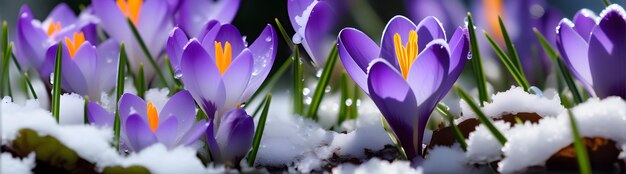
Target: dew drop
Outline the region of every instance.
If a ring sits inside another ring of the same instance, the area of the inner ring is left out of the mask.
[[[175,71],[174,78],[179,79],[183,76],[183,74],[181,70],[179,69]]]
[[[265,38],[266,43],[267,42],[271,42],[272,41],[272,37],[270,36],[269,36]]]
[[[351,106],[353,102],[352,99],[348,99],[346,100],[345,101],[345,105],[347,106]]]
[[[303,88],[303,95],[305,95],[305,96],[309,94],[310,94],[310,89],[308,88]]]
[[[323,72],[323,69],[321,69],[316,72],[316,77],[319,78],[320,78]]]
[[[113,60],[109,58],[109,59],[106,60],[107,63],[112,63],[113,61]]]
[[[534,94],[538,96],[542,97],[544,96],[543,92],[539,88],[535,86],[531,86],[530,88],[529,86],[528,92],[532,94]]]
[[[357,99],[356,104],[356,106],[360,106],[361,104],[361,100],[359,99]]]
[[[329,93],[331,91],[331,87],[330,86],[326,86],[325,91],[325,93]]]
[[[312,98],[307,96],[305,100],[305,104],[310,105],[312,102]]]
[[[472,58],[472,52],[468,52],[467,57],[468,60],[471,60]]]
[[[54,73],[51,73],[50,76],[50,84],[53,85],[54,83]]]
[[[247,36],[242,36],[242,40],[243,42],[245,47],[248,47]]]

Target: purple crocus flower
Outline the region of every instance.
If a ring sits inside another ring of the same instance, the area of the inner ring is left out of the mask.
[[[211,20],[216,20],[222,23],[230,23],[234,18],[239,8],[241,0],[180,0],[180,4],[178,14],[176,17],[176,22],[183,30],[185,32],[189,35],[193,35],[194,36],[199,34],[201,30],[201,26]]]
[[[626,66],[626,13],[622,7],[616,4],[607,7],[598,17],[592,12],[584,9],[578,12],[573,19],[573,22],[567,19],[563,19],[557,28],[557,44],[560,52],[566,65],[569,69],[591,95],[599,97],[618,96],[626,99],[626,74],[622,72]]]
[[[340,15],[337,12],[337,8],[341,8],[343,5],[338,1],[314,0],[289,0],[288,3],[288,10],[289,18],[293,28],[296,32],[292,39],[294,43],[302,45],[315,64],[319,66],[323,66],[329,53],[332,48],[332,42],[334,42],[335,30]]]
[[[199,38],[195,38],[188,41],[184,34],[177,29],[173,31],[170,40],[178,44],[168,44],[173,63],[176,68],[176,61],[180,61],[180,67],[182,74],[182,81],[186,88],[209,117],[212,118],[217,110],[219,116],[226,111],[234,108],[247,100],[255,92],[265,79],[272,67],[277,49],[276,34],[271,25],[267,26],[256,40],[248,47],[244,42],[240,33],[236,27],[230,24],[220,24],[216,21],[206,25],[206,34],[201,34]],[[181,58],[176,58],[179,53]]]
[[[82,32],[86,40],[92,43],[96,43],[97,39],[95,22],[94,18],[90,16],[90,10],[85,10],[78,18],[71,9],[65,4],[61,3],[54,8],[43,22],[41,22],[35,18],[28,5],[23,5],[20,10],[17,22],[16,28],[15,47],[14,52],[19,64],[23,67],[33,69],[38,71],[43,79],[47,79],[52,71],[53,66],[52,62],[46,62],[46,52],[49,47],[67,37],[72,37],[73,33]]]
[[[154,143],[159,142],[170,148],[182,145],[190,145],[200,138],[208,126],[204,120],[195,123],[196,117],[195,103],[189,92],[184,90],[174,94],[159,112],[151,102],[147,103],[144,100],[132,94],[125,94],[120,98],[119,105],[119,114],[121,122],[122,134],[122,139],[131,151],[138,151]]]
[[[108,92],[114,88],[117,69],[119,50],[119,45],[112,40],[108,40],[99,45],[97,48],[88,41],[86,41],[82,32],[80,33],[75,33],[72,39],[66,37],[62,47],[62,64],[62,82],[61,87],[67,92],[73,92],[84,96],[88,96],[92,101],[99,101],[102,92]],[[57,44],[48,48],[46,59],[47,62],[55,62],[57,51]]]
[[[163,0],[146,0],[144,3],[143,0],[93,0],[93,6],[94,14],[101,20],[100,22],[108,35],[117,42],[124,42],[126,46],[126,51],[128,55],[128,61],[134,74],[138,73],[140,63],[144,65],[144,73],[147,80],[151,80],[155,74],[155,69],[151,66],[149,61],[139,44],[138,40],[134,36],[128,23],[126,17],[130,18],[133,24],[135,25],[149,52],[154,59],[158,59],[164,51],[165,42],[167,38],[167,34],[173,26],[172,12],[169,9],[168,2]]]
[[[434,17],[425,17],[417,26],[404,16],[397,16],[391,19],[384,30],[380,47],[361,31],[351,28],[343,29],[338,36],[339,52],[342,63],[351,77],[374,101],[393,130],[409,158],[412,159],[421,153],[423,133],[431,113],[439,101],[445,96],[460,74],[468,57],[469,47],[469,39],[466,29],[457,28],[450,41],[446,43],[446,35],[439,21]],[[418,48],[424,48],[420,52]]]
[[[210,122],[209,126],[206,130],[206,134],[207,144],[211,153],[211,157],[215,162],[224,163],[228,165],[237,165],[250,149],[254,135],[254,123],[252,117],[246,113],[246,111],[242,109],[234,109],[227,112],[222,116],[220,126],[215,130],[215,122]]]
[[[462,0],[448,0],[444,1],[438,0],[406,0],[405,2],[407,5],[408,12],[407,12],[411,19],[416,20],[422,19],[429,16],[433,16],[439,19],[444,23],[442,24],[447,31],[451,31],[464,23],[463,19],[466,15],[467,9],[463,4]]]

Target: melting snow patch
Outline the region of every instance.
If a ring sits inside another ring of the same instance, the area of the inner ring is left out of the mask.
[[[167,102],[169,99],[168,95],[169,93],[169,89],[165,88],[160,89],[154,88],[149,90],[148,90],[145,95],[145,98],[147,102],[152,102],[155,107],[160,111]]]
[[[205,168],[201,161],[196,156],[196,150],[186,147],[178,147],[169,151],[163,144],[155,144],[148,147],[138,153],[133,153],[128,156],[127,157],[117,161],[113,165],[120,165],[124,167],[128,167],[134,165],[138,165],[144,167],[153,173],[161,173],[165,174],[174,173],[205,173],[208,171],[222,173],[226,170],[222,168]]]
[[[9,153],[2,153],[0,156],[0,173],[9,174],[29,174],[33,172],[31,171],[35,166],[35,154],[33,153],[29,154],[28,157],[27,157],[23,159],[13,158],[11,154]]]
[[[555,116],[561,113],[565,109],[560,103],[560,97],[554,92],[547,92],[543,95],[536,95],[527,93],[520,87],[516,87],[512,86],[508,91],[498,93],[491,96],[492,102],[490,103],[486,103],[482,109],[487,116],[495,118],[507,114],[516,114],[521,112],[536,113],[543,117]],[[461,100],[461,106],[463,114],[462,118],[455,120],[458,123],[470,118],[476,118],[476,114],[470,108],[465,101]]]
[[[573,140],[569,117],[567,112],[563,112],[558,117],[552,118],[544,118],[537,124],[531,124],[517,125],[509,131],[507,144],[502,149],[505,157],[499,164],[499,172],[508,173],[519,171],[532,166],[543,166],[548,159],[562,148],[572,144]],[[592,98],[572,109],[573,115],[575,119],[582,137],[601,137],[616,141],[617,145],[623,148],[626,144],[626,120],[626,103],[620,97],[610,97],[603,100]]]
[[[65,94],[61,95],[60,100],[60,107],[59,114],[63,116],[59,118],[59,123],[63,125],[77,125],[84,124],[84,98],[78,94],[73,93],[69,94]]]
[[[332,169],[332,173],[337,174],[362,174],[375,173],[398,174],[416,174],[423,173],[422,168],[412,168],[409,161],[398,161],[390,162],[376,158],[373,158],[368,161],[358,166],[351,164],[344,164]]]
[[[502,152],[501,149],[502,147],[498,140],[492,134],[487,127],[482,124],[476,128],[475,132],[470,133],[469,137],[466,142],[467,142],[467,149],[466,156],[470,164],[486,164],[501,159]],[[502,133],[506,135],[506,131],[510,130],[510,124],[502,121],[496,121],[492,124]]]
[[[428,158],[422,162],[422,166],[425,173],[476,173],[477,171],[468,164],[468,160],[463,151],[457,143],[453,147],[439,146],[435,147],[431,150],[429,150]]]

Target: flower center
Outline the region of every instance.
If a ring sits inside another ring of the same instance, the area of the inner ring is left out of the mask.
[[[81,33],[74,33],[73,35],[73,39],[71,39],[67,37],[65,37],[65,42],[69,50],[71,58],[74,59],[74,56],[80,46],[85,42],[85,38],[83,32],[79,32]]]
[[[412,65],[418,54],[418,46],[417,42],[418,40],[418,36],[415,30],[410,30],[409,35],[408,41],[405,47],[402,43],[402,39],[398,33],[394,34],[394,44],[396,55],[400,69],[401,72],[405,80],[406,78],[407,80],[409,70]]]
[[[149,125],[153,133],[157,131],[159,121],[158,114],[158,113],[155,106],[151,103],[153,102],[149,102],[147,105],[146,109],[147,111]]]
[[[47,33],[48,36],[52,36],[53,34],[61,29],[61,23],[58,21],[57,20],[56,24],[53,19],[50,20],[50,24],[48,28]]]
[[[485,0],[483,4],[488,22],[488,26],[498,40],[503,40],[502,35],[502,31],[500,30],[499,19],[498,21],[498,16],[503,16],[504,12],[503,11],[503,4],[502,0]]]
[[[232,59],[232,50],[231,45],[227,40],[223,48],[221,42],[214,41],[215,46],[216,64],[221,75],[223,75],[231,63]]]
[[[136,26],[139,18],[139,16],[140,11],[143,1],[141,0],[117,0],[116,2],[118,6],[122,12],[126,17],[130,18],[132,22],[133,22]]]

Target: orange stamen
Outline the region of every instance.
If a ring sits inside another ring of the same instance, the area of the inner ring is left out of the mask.
[[[403,46],[401,37],[398,33],[394,34],[394,44],[396,55],[400,69],[401,72],[405,80],[406,79],[408,78],[408,73],[414,61],[417,57],[419,51],[417,42],[418,40],[418,36],[415,30],[411,30],[409,33],[409,37],[408,41],[405,46]]]
[[[71,58],[73,59],[75,54],[80,46],[85,42],[85,38],[83,32],[79,32],[81,33],[74,33],[73,35],[73,39],[69,39],[68,37],[65,37],[65,41],[70,53]]]
[[[502,16],[504,15],[503,8],[503,4],[502,0],[487,0],[483,3],[486,15],[488,21],[488,25],[490,29],[498,40],[502,41],[503,39],[502,34],[499,23],[498,16]]]
[[[215,50],[216,60],[216,64],[221,75],[223,75],[230,65],[232,60],[232,51],[231,44],[227,41],[225,44],[224,48],[223,48],[221,43],[216,41],[215,42]]]
[[[156,131],[158,127],[159,122],[158,113],[155,106],[151,103],[153,102],[149,102],[147,105],[146,109],[147,111],[149,125],[152,131],[152,132],[156,132]]]
[[[130,18],[132,22],[136,25],[137,25],[141,8],[143,1],[141,0],[117,0],[116,2],[118,6],[122,12],[126,17]]]
[[[60,30],[61,30],[61,23],[58,21],[57,20],[56,24],[52,18],[50,21],[50,24],[47,31],[47,35],[50,36],[51,36],[56,32]]]

